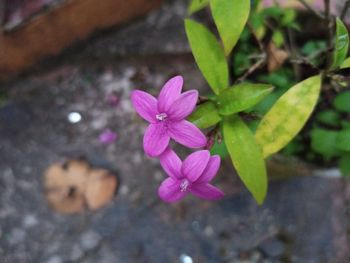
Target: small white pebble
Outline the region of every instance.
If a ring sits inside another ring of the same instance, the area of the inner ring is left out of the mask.
[[[64,261],[58,256],[53,256],[47,260],[46,263],[61,263]]]
[[[77,123],[81,121],[82,117],[80,113],[76,112],[70,112],[68,115],[68,121],[71,123]]]
[[[26,215],[23,220],[23,226],[27,228],[29,228],[33,227],[38,224],[38,222],[37,218],[33,215]]]
[[[192,258],[188,255],[184,254],[181,254],[180,257],[180,263],[193,263],[193,262]]]
[[[204,234],[209,237],[213,236],[214,232],[214,230],[212,226],[206,226],[204,230]]]
[[[129,187],[127,185],[123,185],[119,188],[121,189],[119,190],[121,195],[122,195],[126,196],[129,192]]]
[[[81,247],[86,250],[89,250],[95,248],[98,244],[101,238],[97,233],[92,231],[88,231],[81,236],[80,241]]]

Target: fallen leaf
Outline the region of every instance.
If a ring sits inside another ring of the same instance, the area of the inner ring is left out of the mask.
[[[270,42],[267,48],[268,62],[267,61],[268,71],[271,72],[275,71],[280,68],[288,57],[289,56],[287,52],[285,50],[277,48],[275,44],[272,42]]]
[[[117,178],[107,170],[103,169],[96,169],[90,166],[88,162],[81,160],[71,160],[64,163],[56,163],[50,166],[46,171],[44,177],[45,194],[50,206],[58,212],[69,214],[83,212],[87,206],[92,210],[96,210],[104,206],[109,201],[112,199],[117,185]]]
[[[95,169],[90,171],[90,175],[88,179],[85,194],[86,201],[88,206],[91,210],[96,210],[102,207],[109,201],[113,198],[114,193],[117,186],[117,181],[115,175],[111,174],[106,170],[102,169]]]

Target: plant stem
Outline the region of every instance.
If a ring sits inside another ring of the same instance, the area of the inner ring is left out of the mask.
[[[343,8],[341,12],[340,18],[343,20],[344,20],[346,13],[347,15],[348,10],[350,7],[350,0],[347,0],[346,3],[345,3]]]
[[[301,72],[300,65],[297,63],[293,63],[292,60],[298,57],[298,54],[295,43],[294,35],[291,29],[289,27],[287,30],[290,47],[286,49],[288,50],[289,48],[289,53],[291,58],[293,59],[289,60],[292,62],[293,69],[295,76],[298,81],[301,79]]]
[[[330,11],[330,0],[324,0],[325,12],[325,22],[327,30],[327,64],[326,68],[327,70],[330,68],[332,61],[333,41],[333,31],[332,29],[333,25],[331,16]]]
[[[264,46],[263,44],[257,36],[255,31],[254,30],[254,29],[250,23],[248,21],[247,26],[254,39],[258,45],[260,50],[262,53],[266,53],[265,48],[264,50]]]
[[[236,80],[236,83],[239,83],[243,81],[256,70],[262,66],[266,63],[266,54],[264,57],[260,59],[254,64],[240,77]]]
[[[318,12],[314,9],[304,0],[298,0],[303,6],[313,14],[316,16],[321,19],[324,19],[324,16],[320,13]]]

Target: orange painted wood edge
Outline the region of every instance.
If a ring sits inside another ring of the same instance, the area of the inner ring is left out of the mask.
[[[64,48],[78,41],[86,38],[93,32],[99,29],[110,27],[121,23],[135,17],[140,16],[159,6],[163,0],[67,0],[63,4],[48,12],[37,16],[18,29],[8,33],[0,32],[0,78],[5,78],[21,71],[45,57],[59,54]]]

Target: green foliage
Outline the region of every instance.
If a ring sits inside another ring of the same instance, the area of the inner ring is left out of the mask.
[[[339,127],[341,118],[340,114],[336,111],[332,110],[327,110],[317,113],[316,118],[320,123],[331,127]]]
[[[194,112],[193,112],[189,118],[189,120],[201,129],[204,129],[212,126],[218,123],[221,119],[221,118],[218,113],[215,105],[212,101],[208,101],[198,106]]]
[[[346,27],[343,23],[339,18],[337,18],[336,23],[336,34],[334,50],[333,58],[333,62],[331,68],[331,69],[335,69],[339,67],[344,61],[347,55],[348,50],[349,46],[349,37],[348,32]]]
[[[218,109],[219,113],[223,115],[229,115],[246,110],[252,107],[264,98],[268,94],[273,90],[273,86],[262,84],[258,84],[242,83],[227,89],[223,90],[219,95],[217,99]]]
[[[346,91],[337,95],[333,103],[335,108],[339,111],[341,112],[345,112],[350,113],[350,91]]]
[[[350,128],[350,121],[344,120],[342,120],[341,123],[342,128]]]
[[[285,9],[275,6],[276,7],[272,7],[264,9],[263,9],[261,13],[265,20],[269,18],[271,18],[276,22],[277,26],[281,28],[284,27],[299,30],[300,27],[296,21],[296,11],[293,9]]]
[[[349,176],[350,174],[350,153],[345,153],[347,154],[342,155],[339,161],[339,166],[340,170],[344,176]]]
[[[336,156],[339,155],[339,151],[336,146],[336,144],[338,132],[319,128],[316,128],[311,131],[311,146],[313,150],[317,153],[321,154],[326,160],[330,160],[331,158]]]
[[[280,69],[267,75],[263,74],[265,75],[258,76],[258,80],[261,82],[268,83],[275,87],[274,91],[266,96],[259,104],[254,107],[254,110],[264,114],[269,110],[278,99],[281,96],[295,83],[292,70],[283,68]]]
[[[327,47],[327,44],[325,40],[311,40],[309,41],[308,41],[302,46],[301,51],[302,54],[309,58],[310,62],[317,66],[321,65],[323,61],[322,61],[318,55],[323,51],[326,51]]]
[[[238,174],[245,185],[252,194],[257,202],[260,204],[264,201],[267,190],[267,177],[265,164],[261,149],[256,142],[252,133],[245,123],[236,115],[225,118],[223,125],[223,130],[224,140],[234,166]]]
[[[185,19],[185,25],[186,33],[195,59],[198,66],[215,94],[219,94],[220,90],[224,89],[228,87],[228,82],[229,78],[228,71],[228,67],[224,53],[220,45],[217,41],[214,35],[204,26],[190,19]]]
[[[296,136],[291,142],[287,144],[283,150],[283,154],[288,155],[294,155],[298,154],[306,149],[305,148],[305,147],[301,140],[300,136]]]
[[[277,30],[273,33],[272,38],[273,42],[275,43],[276,47],[280,48],[283,44],[284,42],[284,38],[283,33],[279,30]]]
[[[250,1],[244,0],[211,0],[210,5],[215,24],[216,24],[218,31],[223,43],[225,54],[228,55],[236,44],[244,28],[249,16],[250,8]]]
[[[188,12],[190,15],[200,10],[208,5],[210,0],[192,0],[190,3],[189,7],[188,8]]]
[[[346,151],[350,152],[350,129],[345,129],[338,132],[335,145],[339,150]]]
[[[310,116],[315,106],[319,96],[321,85],[321,76],[314,76],[303,81],[291,88],[284,94],[280,97],[267,114],[263,118],[256,132],[255,137],[262,148],[265,157],[277,152],[289,143],[294,138],[304,125]]]
[[[214,155],[218,155],[222,158],[226,158],[228,155],[229,154],[225,144],[223,141],[220,143],[216,140],[213,146],[210,151],[211,154]]]
[[[250,81],[270,84],[256,84],[244,83],[232,86],[231,84],[265,56],[257,44],[259,40],[266,46],[272,42],[280,49],[290,45],[287,35],[287,29],[297,33],[301,29],[296,20],[296,11],[292,9],[283,9],[277,6],[265,9],[250,7],[251,1],[239,0],[192,0],[188,10],[190,14],[210,4],[210,9],[222,43],[203,25],[189,19],[185,20],[186,33],[197,65],[215,94],[211,96],[209,101],[198,106],[196,110],[188,119],[202,129],[214,126],[212,140],[216,139],[210,153],[218,154],[223,158],[229,154],[238,174],[259,204],[263,202],[267,189],[267,179],[264,159],[284,148],[283,154],[298,155],[308,160],[319,161],[323,157],[324,163],[333,163],[337,161],[343,174],[350,174],[350,121],[346,119],[350,111],[350,91],[346,90],[337,95],[334,90],[328,89],[326,99],[317,105],[318,112],[314,114],[309,124],[305,126],[317,104],[321,89],[321,75],[310,77],[297,84],[298,77],[304,77],[314,73],[320,67],[319,73],[324,70],[325,82],[329,79],[336,82],[336,69],[350,67],[350,58],[345,60],[349,42],[348,32],[342,22],[338,19],[334,46],[333,61],[330,69],[324,69],[328,42],[323,39],[309,39],[292,51],[296,53],[287,60],[283,67],[269,74],[261,67],[248,76]],[[224,141],[219,144],[217,131],[219,126],[222,128]],[[252,30],[245,27],[248,17]],[[250,122],[245,123],[238,115],[238,113]],[[254,119],[255,116],[262,116],[261,120]],[[300,76],[296,76],[297,68],[299,68]],[[234,54],[227,56],[234,50]],[[302,133],[298,135],[304,126]]]
[[[350,68],[350,57],[348,58],[342,63],[341,68]]]

